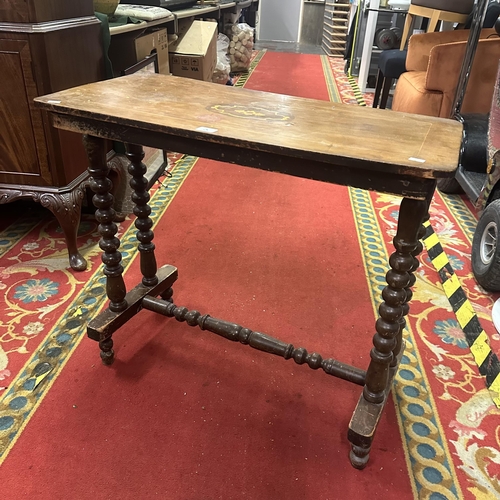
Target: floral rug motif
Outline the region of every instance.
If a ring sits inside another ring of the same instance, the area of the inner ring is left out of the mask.
[[[341,102],[347,104],[372,106],[373,100],[373,94],[369,93],[361,94],[354,78],[347,76],[344,71],[345,59],[328,57],[328,59],[335,81],[336,86],[340,96]],[[357,97],[358,94],[362,96],[361,101],[359,97]]]
[[[424,249],[417,277],[408,322],[408,328],[426,381],[418,379],[417,373],[411,368],[412,362],[409,352],[404,358],[395,384],[398,410],[400,411],[408,447],[407,452],[414,471],[420,471],[415,476],[417,491],[440,493],[438,485],[445,485],[453,493],[451,486],[455,482],[456,494],[453,498],[500,498],[500,439],[500,410],[495,405],[475,362],[455,315],[442,288],[439,276]],[[470,262],[470,240],[476,217],[459,196],[448,196],[437,193],[431,206],[431,223],[437,233],[466,294],[473,306],[494,350],[498,352],[500,338],[491,320],[491,310],[496,296],[484,292],[474,280]],[[399,198],[373,193],[371,195],[388,251],[392,251],[391,240],[396,231]],[[468,217],[465,230],[457,221],[455,214],[449,208],[450,203],[461,207],[463,220]],[[442,460],[446,454],[453,464],[447,471]],[[430,458],[435,463],[426,463]]]
[[[395,403],[406,448],[407,462],[416,498],[447,499],[500,499],[500,410],[496,407],[474,360],[462,330],[443,290],[438,274],[424,249],[421,257],[406,332],[406,349],[394,386]],[[430,221],[458,278],[486,333],[493,351],[500,355],[500,336],[492,322],[492,306],[500,294],[486,293],[474,280],[470,259],[472,239],[478,217],[466,196],[446,195],[436,192],[430,210]],[[393,251],[392,240],[396,232],[400,198],[378,193],[370,193],[350,188],[353,210],[358,219],[360,242],[363,249],[367,276],[372,285],[372,297],[383,288],[385,271],[378,267]],[[342,61],[330,58],[330,65],[343,102],[351,104],[372,105],[373,94],[363,94],[363,102],[359,103],[357,83],[344,74]],[[374,220],[367,223],[367,214],[374,216]]]
[[[31,415],[75,348],[85,335],[85,324],[105,303],[105,281],[100,277],[101,251],[98,245],[99,238],[95,216],[82,214],[77,240],[78,248],[89,264],[84,272],[76,272],[70,268],[65,241],[60,227],[49,211],[34,203],[17,202],[5,206],[0,237],[0,292],[4,299],[0,309],[0,463],[4,460]],[[152,217],[155,222],[159,218],[194,163],[193,157],[184,157],[176,153],[168,153],[169,173],[151,189],[151,207],[157,211]],[[124,268],[128,266],[135,255],[135,245],[127,241],[135,238],[134,217],[127,216],[118,226],[118,235],[122,241],[121,250]],[[151,163],[163,160],[159,151],[150,157]],[[155,197],[160,199],[159,206],[153,204]]]

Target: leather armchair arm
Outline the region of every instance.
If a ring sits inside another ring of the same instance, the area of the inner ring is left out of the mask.
[[[431,51],[426,76],[426,89],[434,91],[439,91],[445,93],[454,92],[457,85],[458,78],[460,71],[466,48],[466,41],[435,46]],[[481,79],[481,75],[486,79],[486,73],[495,72],[498,66],[497,60],[500,54],[500,39],[496,36],[489,39],[483,39],[479,41],[475,56],[471,75],[478,75]]]
[[[430,54],[433,49],[439,45],[467,41],[470,31],[468,30],[454,30],[441,32],[418,34],[410,37],[406,62],[406,67],[407,71],[426,71],[428,67]],[[491,35],[496,33],[494,29],[483,29],[479,38],[486,38]]]

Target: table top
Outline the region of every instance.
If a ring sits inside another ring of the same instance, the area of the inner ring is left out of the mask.
[[[226,86],[184,78],[155,74],[136,74],[129,76],[89,84],[34,99],[39,107],[58,114],[95,120],[105,126],[115,124],[163,134],[241,148],[328,163],[332,165],[366,168],[376,171],[424,178],[449,177],[457,167],[462,136],[462,124],[452,120],[294,97]]]

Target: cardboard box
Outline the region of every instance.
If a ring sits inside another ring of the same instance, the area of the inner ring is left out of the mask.
[[[168,42],[167,31],[165,28],[141,36],[135,40],[135,49],[138,62],[156,50],[159,69],[159,73],[170,75],[169,64]]]
[[[135,64],[156,51],[158,60],[159,72],[163,74],[170,74],[169,63],[167,30],[163,28],[143,35],[138,37],[133,31],[116,37],[111,37],[111,44],[108,52],[113,68],[114,76],[120,76],[124,70]]]
[[[194,21],[194,18],[185,18],[183,19],[178,19],[177,24],[177,33],[178,37],[180,37],[190,28]]]
[[[210,81],[216,65],[217,59],[217,23],[201,21],[195,20],[179,38],[169,46],[170,65],[170,69],[173,75],[186,77],[199,80]]]

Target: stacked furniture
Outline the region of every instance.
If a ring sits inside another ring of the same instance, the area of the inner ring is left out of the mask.
[[[337,57],[344,57],[348,28],[348,19],[351,5],[348,0],[342,0],[338,2],[331,0],[326,0],[325,7],[322,46],[324,51],[327,55]]]
[[[418,16],[429,19],[427,28],[427,32],[434,32],[441,21],[455,23],[464,24],[467,20],[474,6],[474,0],[412,0],[408,12],[405,22],[400,48],[404,49],[407,40],[410,34],[410,31],[414,18]]]

